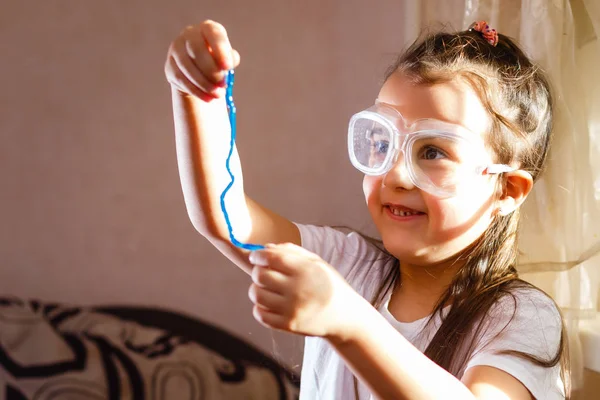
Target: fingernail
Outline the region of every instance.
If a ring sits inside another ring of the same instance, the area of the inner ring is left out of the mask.
[[[252,251],[249,256],[249,260],[251,264],[255,265],[264,266],[268,265],[267,259],[264,256],[260,251]]]

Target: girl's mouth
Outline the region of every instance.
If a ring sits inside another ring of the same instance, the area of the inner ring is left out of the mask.
[[[414,219],[426,215],[425,213],[419,211],[408,209],[404,207],[399,207],[391,205],[387,205],[383,208],[385,208],[387,214],[394,219],[401,220],[406,221],[404,220]]]

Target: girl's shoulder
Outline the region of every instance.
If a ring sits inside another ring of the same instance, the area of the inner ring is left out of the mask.
[[[506,316],[513,315],[518,318],[551,318],[546,322],[560,325],[562,318],[558,307],[553,299],[543,291],[532,285],[526,282],[520,280],[513,283],[490,309],[489,315],[496,318]]]
[[[391,257],[383,248],[383,246],[376,240],[345,227],[339,227],[321,226],[301,224],[295,223],[300,232],[302,247],[320,256],[326,261],[330,261],[336,259],[346,260],[346,262],[375,261],[389,261]]]
[[[376,239],[371,239],[355,231],[344,228],[336,228],[325,226],[308,225],[295,223],[300,233],[302,247],[316,254],[333,267],[346,279],[351,286],[366,298],[371,298],[373,293],[387,277],[396,264],[397,260],[383,249],[382,245],[377,243]]]
[[[492,366],[507,372],[521,381],[536,398],[551,399],[564,399],[564,391],[560,378],[561,367],[556,358],[561,352],[563,329],[561,314],[555,302],[544,292],[520,280],[511,286],[490,309],[484,318],[481,334],[478,338],[476,347],[469,360],[465,370],[478,365]]]
[[[484,318],[483,329],[485,340],[481,342],[482,347],[490,347],[500,349],[508,349],[526,352],[542,358],[552,358],[557,351],[561,341],[563,324],[562,317],[558,307],[552,298],[538,288],[525,282],[521,281],[516,283],[503,294],[490,309]]]

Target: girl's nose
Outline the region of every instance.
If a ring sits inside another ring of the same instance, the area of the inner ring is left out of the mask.
[[[412,190],[415,186],[410,177],[409,172],[406,165],[404,154],[403,152],[400,152],[397,157],[392,167],[384,176],[383,181],[383,185],[391,189],[396,190]]]

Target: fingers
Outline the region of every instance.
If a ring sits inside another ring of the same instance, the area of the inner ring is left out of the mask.
[[[256,320],[264,326],[268,328],[272,328],[277,329],[288,331],[293,331],[295,328],[294,324],[290,320],[290,319],[272,311],[255,305],[253,308],[253,315]]]
[[[203,52],[195,51],[193,42],[187,41],[180,45],[186,48],[175,53],[174,56],[178,64],[190,79],[206,90],[212,91],[223,86],[225,72],[219,69],[209,53],[206,51]]]
[[[225,29],[221,24],[210,20],[203,23],[200,28],[208,46],[210,54],[220,69],[226,70],[234,68],[234,59],[230,42]]]
[[[199,32],[193,31],[186,35],[185,41],[182,41],[183,49],[180,50],[180,53],[184,54],[189,63],[195,71],[203,76],[204,79],[212,85],[218,86],[223,84],[227,70],[218,65],[219,60],[215,60],[208,47],[206,41]]]
[[[265,249],[251,252],[249,256],[250,263],[256,266],[267,266],[286,275],[293,275],[297,269],[308,263],[321,261],[320,257],[313,253],[299,246],[289,243],[284,244],[268,244]]]
[[[213,98],[222,97],[225,93],[225,78],[227,71],[238,66],[240,61],[240,56],[238,52],[232,49],[226,30],[221,24],[213,21],[205,21],[199,25],[187,27],[173,42],[169,48],[165,71],[168,81],[179,90],[203,98],[207,96],[199,96],[200,92]]]
[[[253,283],[261,287],[266,288],[271,291],[282,294],[285,293],[285,285],[289,278],[285,275],[280,272],[270,268],[261,266],[255,266],[251,272],[251,276]]]
[[[290,282],[288,277],[280,272],[267,267],[259,266],[255,266],[251,273],[253,284],[250,286],[248,294],[251,301],[262,308],[266,308],[274,312],[282,313],[285,309],[285,292],[286,294],[285,285]]]
[[[168,76],[168,80],[171,85],[175,86],[178,90],[198,97],[205,101],[209,100],[216,97],[221,94],[215,89],[219,89],[215,85],[208,82],[202,75],[190,68],[189,67],[191,62],[184,57],[179,56],[168,57],[166,69],[170,71],[170,76]]]
[[[273,249],[266,249],[264,250],[254,251],[250,253],[249,260],[256,268],[261,268],[268,267],[287,276],[293,275],[298,266],[298,264],[302,262],[295,254],[271,250]]]
[[[276,313],[283,313],[287,304],[284,297],[280,294],[276,293],[254,284],[249,287],[248,296],[253,303],[258,306],[272,311]]]
[[[282,243],[280,244],[267,244],[265,247],[268,249],[272,249],[276,251],[291,252],[299,255],[303,255],[311,259],[316,259],[320,258],[317,255],[302,247],[292,243]]]

